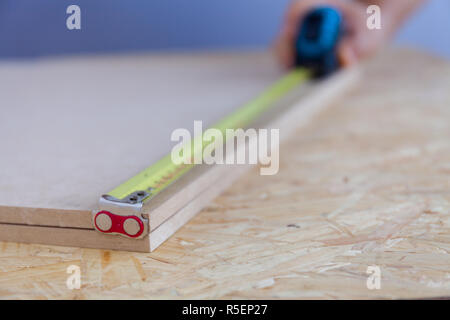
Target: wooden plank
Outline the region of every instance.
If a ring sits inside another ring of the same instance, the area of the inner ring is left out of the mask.
[[[148,239],[133,240],[118,236],[112,237],[106,237],[100,233],[92,229],[84,229],[68,228],[52,227],[8,224],[0,224],[0,230],[1,238],[13,242],[45,244],[64,246],[74,246],[88,248],[109,248],[119,250],[142,252],[150,252]]]
[[[213,166],[202,165],[197,168],[181,179],[151,201],[143,212],[149,216],[151,233],[148,239],[150,245],[146,247],[153,250],[169,237],[239,176],[245,170],[241,168],[237,169],[232,166],[217,165]],[[258,127],[268,127],[281,128],[281,136],[286,138],[294,128],[306,123],[332,99],[343,94],[345,90],[355,79],[356,71],[352,70],[343,72],[307,90],[300,90],[300,102],[296,102],[299,98],[297,92],[285,101],[283,116],[279,115],[280,110],[267,114],[264,119],[260,119]],[[90,221],[91,217],[90,213],[96,206],[90,206],[85,211],[62,208],[53,209],[49,208],[3,207],[0,211],[0,218],[2,223],[21,225],[28,225],[48,227],[58,227],[71,228],[67,234],[67,246],[75,245],[73,234],[82,229],[93,229]],[[96,241],[90,247],[124,250],[129,250],[128,242],[124,247],[123,241],[117,240],[118,245],[114,247],[114,240],[102,241],[97,241],[97,236],[88,236],[80,232],[80,246],[85,246],[86,241]],[[63,237],[57,241],[54,241],[55,235],[50,236],[43,232],[34,231],[33,235],[36,243],[57,244],[64,244],[64,233],[58,232],[54,233]],[[17,237],[5,232],[0,238],[7,240],[17,241]],[[54,201],[53,199],[47,198],[39,201]],[[138,244],[136,250],[142,251],[142,247]],[[84,149],[80,149],[80,153],[86,152]],[[197,203],[190,204],[191,200]],[[28,237],[23,241],[28,242]],[[46,189],[45,184],[41,188]],[[41,234],[41,238],[35,237]],[[291,120],[296,118],[301,120]],[[119,237],[111,237],[115,239]]]
[[[363,77],[355,90],[297,131],[280,149],[280,173],[274,176],[260,176],[256,169],[243,176],[189,223],[151,254],[0,242],[0,297],[6,299],[163,299],[279,298],[358,299],[378,298],[387,299],[450,297],[450,280],[448,276],[450,241],[450,129],[448,125],[450,117],[450,62],[404,50],[385,52],[366,66]],[[71,265],[81,266],[81,290],[68,290],[66,268]],[[381,270],[381,290],[367,290],[367,266],[379,266]]]
[[[220,165],[202,165],[172,185],[161,195],[144,207],[144,211],[150,218],[150,243],[151,250],[155,249],[205,206],[225,189],[247,170],[252,166]],[[280,130],[280,143],[288,138],[296,128],[309,123],[315,115],[343,96],[356,82],[359,77],[359,71],[356,67],[349,70],[342,71],[326,80],[320,82],[311,86],[300,96],[287,97],[286,104],[288,108],[282,112],[267,113],[255,124],[255,128],[272,128]],[[252,143],[241,145],[237,148],[245,148]]]
[[[4,76],[1,81],[2,105],[0,112],[0,147],[2,153],[0,160],[0,223],[35,224],[42,216],[42,224],[50,226],[67,226],[77,228],[85,228],[99,197],[151,164],[169,152],[174,143],[170,141],[170,133],[177,128],[192,129],[194,120],[203,120],[206,125],[211,124],[252,98],[281,76],[281,72],[268,55],[258,53],[229,54],[146,56],[71,58],[56,60],[34,60],[30,62],[4,62],[0,64],[0,70]],[[61,213],[80,215],[80,219],[62,218]]]
[[[0,219],[1,223],[8,224],[37,225],[55,227],[66,227],[68,228],[72,227],[88,229],[92,228],[92,219],[90,214],[85,210],[64,210],[52,208],[32,208],[16,206],[0,206]]]
[[[305,85],[289,95],[287,95],[277,108],[264,114],[252,127],[258,129],[258,128],[277,129],[280,131],[280,141],[288,138],[293,131],[301,126],[306,124],[312,119],[314,115],[330,105],[330,102],[344,95],[355,83],[358,79],[360,75],[358,68],[352,68],[354,69],[342,71],[326,80],[313,85]],[[144,212],[151,216],[150,226],[150,230],[154,230],[164,221],[194,198],[203,190],[209,186],[211,180],[216,180],[223,175],[230,174],[234,169],[229,170],[223,166],[200,165],[154,198],[144,206]],[[226,169],[227,173],[223,173]]]

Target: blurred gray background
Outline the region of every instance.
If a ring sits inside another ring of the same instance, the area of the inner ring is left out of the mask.
[[[289,0],[97,0],[0,0],[0,58],[34,57],[47,55],[152,50],[232,50],[267,47],[271,44],[279,28]],[[429,0],[408,22],[398,33],[395,39],[396,43],[424,49],[442,56],[450,57],[450,0]],[[71,4],[80,5],[82,12],[82,30],[69,31],[66,27],[66,8]]]

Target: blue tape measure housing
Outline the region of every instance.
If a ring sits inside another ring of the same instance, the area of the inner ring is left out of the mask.
[[[296,65],[312,69],[315,75],[320,77],[331,73],[340,67],[336,52],[336,48],[342,33],[342,17],[338,10],[331,7],[319,7],[309,12],[305,17],[301,25],[295,46],[296,52]]]

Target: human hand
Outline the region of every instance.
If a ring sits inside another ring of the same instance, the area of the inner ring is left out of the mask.
[[[344,35],[339,44],[337,50],[338,57],[342,66],[347,66],[353,64],[363,58],[372,54],[386,42],[394,31],[393,24],[389,21],[396,15],[386,14],[383,20],[383,27],[380,29],[371,30],[366,26],[367,12],[367,5],[357,1],[333,0],[298,0],[292,2],[287,12],[282,29],[276,43],[276,52],[281,64],[288,68],[293,66],[295,62],[295,40],[298,35],[301,22],[304,16],[311,10],[319,6],[330,6],[339,10],[343,16],[344,22]]]

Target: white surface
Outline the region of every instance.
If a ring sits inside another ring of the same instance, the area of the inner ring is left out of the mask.
[[[183,56],[153,56],[97,57],[0,64],[0,183],[0,206],[9,206],[88,210],[93,209],[100,195],[105,193],[151,164],[170,151],[174,143],[169,140],[172,130],[182,127],[192,130],[194,120],[202,120],[210,124],[254,97],[279,77],[281,73],[270,56],[258,53],[238,54]]]

